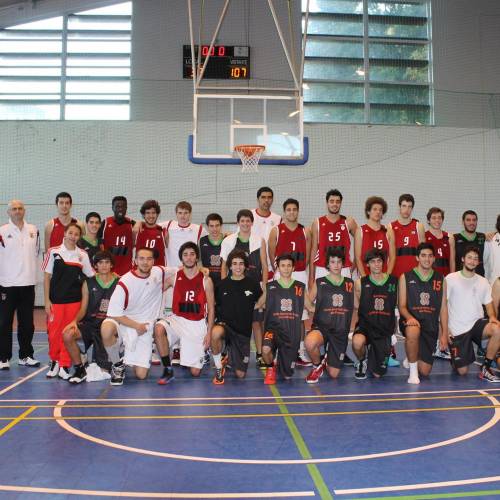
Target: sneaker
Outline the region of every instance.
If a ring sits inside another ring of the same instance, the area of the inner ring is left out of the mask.
[[[9,360],[4,360],[6,361],[0,361],[0,370],[9,370],[10,368],[10,364]]]
[[[361,361],[356,362],[354,366],[355,366],[355,375],[354,375],[356,379],[362,380],[367,378],[366,371],[367,373],[367,360],[366,358]]]
[[[451,359],[451,355],[450,354],[449,349],[444,350],[439,349],[437,346],[433,354],[433,357],[438,359],[449,360]]]
[[[151,365],[157,366],[161,364],[161,359],[154,349],[152,352],[151,361]]]
[[[400,366],[400,362],[391,355],[391,356],[388,357],[387,364],[388,367],[398,367]]]
[[[475,358],[474,364],[481,366],[483,365],[485,356],[485,350],[481,347],[478,346],[476,350],[476,360]]]
[[[223,385],[225,381],[224,380],[225,368],[223,365],[222,368],[216,368],[215,371],[215,375],[212,381],[213,385]]]
[[[319,382],[319,380],[323,374],[325,367],[325,362],[323,361],[316,367],[314,367],[306,377],[305,380],[307,384],[315,384]]]
[[[180,350],[179,348],[175,348],[172,352],[172,359],[171,361],[172,365],[180,365]]]
[[[33,367],[37,367],[40,366],[40,361],[34,359],[28,356],[29,357],[23,358],[18,360],[18,365],[23,366]]]
[[[64,380],[69,380],[71,376],[69,372],[69,369],[65,367],[60,367],[60,368],[58,372],[58,377]]]
[[[483,365],[480,372],[479,373],[479,378],[488,382],[493,383],[500,383],[500,377],[494,374],[492,370]]]
[[[346,366],[354,366],[355,362],[346,354],[344,354],[343,364]]]
[[[300,352],[295,363],[295,366],[300,367],[309,367],[313,365],[312,361],[308,360],[307,359],[303,357],[301,353]]]
[[[59,363],[56,361],[51,361],[49,365],[49,369],[46,374],[46,377],[49,378],[53,378],[57,377],[59,370]]]
[[[410,376],[407,380],[407,383],[416,385],[420,384],[420,380],[418,376],[418,375],[414,376]]]
[[[120,362],[112,365],[111,371],[111,375],[110,384],[113,385],[118,386],[123,385],[123,383],[125,376],[125,365],[120,360]]]
[[[268,367],[267,366],[266,373],[264,380],[264,384],[268,385],[272,385],[276,384],[276,367],[273,363],[273,365]]]
[[[86,352],[80,352],[81,365],[86,366],[88,365],[88,356]]]
[[[210,350],[206,350],[204,355],[203,362],[203,366],[207,365],[210,366],[211,354]]]
[[[256,360],[256,365],[258,369],[264,370],[268,368],[268,366],[263,359],[261,355],[257,355]]]
[[[174,372],[172,367],[171,366],[169,367],[164,367],[162,375],[157,381],[158,385],[166,385],[174,379]]]
[[[82,365],[75,368],[74,372],[69,379],[69,382],[73,384],[78,384],[84,381],[87,377],[87,373],[85,368],[84,365]]]

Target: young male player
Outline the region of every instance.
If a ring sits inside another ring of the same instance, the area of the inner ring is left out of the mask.
[[[492,235],[490,240],[486,242],[484,254],[485,260],[485,276],[489,281],[492,286],[500,275],[500,213],[497,217],[495,229],[497,230]]]
[[[320,217],[314,220],[311,226],[311,245],[310,260],[309,287],[313,286],[315,279],[325,276],[328,272],[324,266],[328,250],[332,248],[341,248],[345,253],[343,276],[350,277],[354,267],[351,257],[351,236],[354,237],[358,228],[357,223],[353,217],[349,216],[345,216],[340,213],[343,199],[341,192],[336,189],[331,189],[326,194],[326,202],[327,214]]]
[[[108,358],[113,364],[111,370],[111,385],[122,385],[125,377],[125,369],[126,365],[133,367],[136,377],[141,380],[146,378],[149,372],[152,349],[154,324],[160,312],[162,297],[166,279],[166,269],[160,266],[154,266],[154,251],[149,248],[142,248],[137,250],[135,258],[135,268],[122,276],[118,282],[110,300],[106,317],[101,325],[101,333],[104,346],[108,354]],[[120,347],[123,343],[124,349],[124,357],[120,360]]]
[[[238,378],[244,378],[247,371],[250,353],[250,342],[252,331],[252,322],[254,309],[264,305],[265,299],[259,282],[245,274],[248,267],[248,257],[242,249],[234,249],[228,254],[227,265],[231,272],[230,276],[218,282],[215,287],[216,321],[211,333],[211,349],[215,367],[215,375],[213,379],[213,384],[220,385],[224,383],[225,366],[227,358],[223,359],[223,349],[229,358],[229,362]]]
[[[134,246],[136,250],[140,248],[150,248],[154,250],[155,254],[155,265],[166,266],[166,229],[159,225],[157,221],[161,211],[159,203],[155,200],[146,200],[141,207],[140,212],[144,219],[142,223],[135,224],[133,229],[134,241]]]
[[[46,223],[44,234],[44,240],[45,252],[47,252],[49,248],[58,246],[62,244],[64,238],[65,228],[71,223],[75,223],[79,225],[83,234],[83,224],[79,221],[71,216],[72,198],[70,194],[66,192],[61,192],[55,197],[55,202],[57,209],[57,216]]]
[[[465,249],[471,245],[475,245],[479,250],[479,263],[475,269],[475,273],[481,276],[485,276],[484,261],[484,253],[486,237],[484,233],[476,232],[478,219],[476,211],[471,210],[466,210],[462,216],[462,221],[464,229],[459,233],[454,234],[453,236],[455,244],[455,267],[456,271],[461,270],[463,265],[463,258],[465,254]]]
[[[221,279],[221,270],[222,264],[221,247],[224,236],[222,231],[223,219],[218,213],[211,213],[206,218],[206,223],[208,234],[200,238],[199,243],[201,262],[204,267],[209,269],[209,275],[215,286]]]
[[[132,269],[133,257],[133,238],[132,229],[135,222],[126,216],[127,210],[127,199],[123,196],[115,196],[112,201],[112,210],[114,215],[105,219],[102,234],[104,248],[112,253],[114,260],[114,272],[120,276],[124,275]]]
[[[109,303],[119,278],[112,272],[113,258],[109,251],[98,251],[93,258],[93,266],[96,271],[95,275],[84,282],[82,289],[82,299],[80,309],[75,319],[64,328],[63,335],[64,344],[70,356],[75,370],[69,379],[70,383],[77,384],[83,382],[87,376],[86,368],[82,360],[80,348],[76,342],[82,338],[84,345],[84,350],[86,354],[92,345],[93,349],[93,356],[100,367],[106,371],[110,371],[111,365],[107,358],[107,354],[102,342],[101,331],[101,324],[106,317]]]
[[[302,326],[301,322],[302,314],[305,305],[312,313],[314,309],[305,293],[305,284],[293,278],[294,258],[289,254],[283,254],[276,259],[280,278],[267,283],[266,288],[265,332],[263,340],[262,356],[267,368],[264,383],[269,385],[276,384],[277,369],[283,378],[288,379],[292,377],[301,337]],[[277,362],[273,361],[277,352]]]
[[[172,314],[157,321],[154,330],[155,342],[164,368],[162,377],[158,380],[158,384],[163,385],[167,384],[174,376],[169,355],[169,346],[180,344],[180,365],[189,367],[192,377],[199,377],[204,363],[205,351],[210,345],[212,328],[214,323],[214,291],[211,279],[203,274],[198,266],[199,256],[199,248],[195,242],[186,242],[179,248],[179,258],[182,263],[182,268],[176,271],[174,276],[167,278],[165,287],[173,287]]]
[[[417,265],[413,270],[406,272],[399,277],[398,304],[400,315],[400,329],[406,339],[405,348],[410,372],[408,380],[408,384],[420,384],[419,373],[424,376],[428,376],[432,370],[433,360],[433,353],[436,343],[439,339],[439,330],[440,322],[444,331],[443,335],[447,337],[448,319],[446,297],[446,286],[443,275],[433,269],[435,259],[433,246],[429,243],[420,243],[417,248],[416,261]]]
[[[383,271],[386,255],[383,249],[372,248],[366,253],[365,261],[370,273],[355,282],[355,292],[359,305],[358,313],[359,317],[352,340],[352,348],[358,360],[355,366],[355,379],[365,379],[367,371],[371,372],[375,378],[382,377],[386,372],[391,349],[391,337],[395,329],[396,323],[395,309],[397,304],[397,278]]]
[[[273,203],[274,194],[272,189],[269,187],[261,187],[257,192],[257,198],[258,208],[252,209],[253,217],[253,225],[252,230],[253,234],[264,239],[267,243],[271,229],[281,223],[281,216],[271,211],[271,207]]]
[[[89,257],[91,264],[93,264],[93,258],[97,252],[103,250],[103,244],[99,234],[101,226],[101,216],[96,212],[90,212],[86,215],[85,222],[85,234],[83,234],[77,243],[78,247],[86,251]]]
[[[441,336],[441,349],[449,342],[452,366],[459,375],[467,374],[469,365],[475,361],[475,355],[472,343],[480,346],[483,338],[488,339],[484,361],[480,369],[479,377],[487,382],[500,383],[500,379],[491,369],[491,365],[500,348],[500,322],[496,317],[492,299],[491,287],[486,279],[475,272],[480,263],[481,255],[481,249],[474,245],[469,245],[463,251],[461,271],[450,274],[445,278],[447,289],[449,337],[445,336],[445,330]],[[484,317],[483,305],[486,311],[487,318]]]
[[[332,248],[327,251],[325,266],[328,270],[328,275],[317,279],[309,292],[309,297],[312,302],[316,301],[312,326],[312,330],[308,333],[305,341],[307,350],[313,364],[313,368],[306,378],[307,384],[316,384],[323,373],[326,366],[330,378],[337,378],[340,373],[343,364],[348,343],[348,337],[354,310],[358,307],[354,290],[354,283],[352,279],[341,275],[344,267],[345,251],[341,248]],[[320,349],[324,345],[327,352],[325,358],[321,360]]]
[[[397,278],[414,268],[418,245],[425,240],[425,230],[423,224],[412,218],[412,213],[415,202],[413,195],[409,194],[402,194],[399,198],[398,202],[399,206],[399,214],[398,219],[390,223],[387,227],[393,230],[396,251],[394,267],[392,273]]]
[[[431,207],[427,213],[427,220],[430,228],[425,233],[425,238],[428,243],[432,244],[435,254],[434,269],[445,276],[451,272],[455,272],[455,244],[453,236],[442,229],[444,218],[444,211],[437,207]]]

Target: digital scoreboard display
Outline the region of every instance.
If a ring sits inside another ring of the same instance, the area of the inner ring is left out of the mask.
[[[203,78],[210,79],[229,79],[240,80],[249,79],[250,75],[250,47],[246,46],[213,45]],[[191,45],[183,45],[183,78],[188,79],[192,79],[193,71],[193,67],[191,49]],[[209,53],[210,45],[202,45],[201,50],[200,71]],[[198,61],[198,46],[195,44],[195,60]]]

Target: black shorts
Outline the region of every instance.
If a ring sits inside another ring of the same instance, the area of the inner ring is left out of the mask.
[[[216,324],[220,326],[224,329],[224,337],[225,349],[229,356],[229,364],[234,369],[242,372],[246,372],[248,367],[250,352],[250,336],[243,335],[237,332],[228,325],[222,322]]]
[[[293,376],[297,355],[300,345],[300,336],[297,342],[290,338],[290,342],[285,342],[281,340],[280,335],[276,332],[267,330],[264,334],[263,339],[263,346],[266,346],[270,348],[274,356],[277,351],[277,365],[280,375],[285,378],[289,378]]]
[[[363,335],[366,339],[368,351],[368,371],[369,371],[379,376],[384,376],[387,370],[387,365],[391,350],[391,336],[376,336],[372,335],[368,332],[362,331],[356,326],[354,334],[358,334]]]
[[[252,321],[255,322],[263,322],[265,313],[264,310],[255,309],[253,310],[253,314]]]
[[[109,371],[111,367],[111,364],[108,359],[107,353],[103,344],[100,330],[101,322],[96,323],[92,322],[82,322],[78,324],[78,328],[81,334],[86,353],[93,345],[93,359],[100,367]]]
[[[482,318],[476,321],[471,329],[466,333],[453,337],[450,347],[451,361],[452,366],[456,369],[467,366],[474,362],[476,359],[472,342],[481,347],[481,342],[484,330],[490,320]]]
[[[311,331],[316,330],[320,332],[323,338],[326,351],[328,366],[339,369],[344,365],[344,359],[348,344],[348,332],[339,332],[333,329],[321,328],[313,325]]]
[[[419,342],[419,352],[418,359],[428,364],[432,365],[434,360],[433,354],[435,350],[437,341],[439,336],[439,329],[434,331],[427,328],[425,328],[421,325],[420,331]],[[406,328],[405,323],[401,318],[399,324],[400,330],[406,337]]]

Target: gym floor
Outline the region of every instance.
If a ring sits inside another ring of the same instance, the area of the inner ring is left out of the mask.
[[[1,462],[0,499],[117,497],[130,498],[423,498],[493,498],[500,494],[500,401],[500,388],[477,379],[477,367],[464,379],[451,374],[448,362],[437,359],[432,376],[417,387],[406,384],[407,374],[403,368],[390,368],[386,378],[355,381],[353,367],[346,367],[336,382],[323,377],[318,385],[309,386],[303,380],[309,369],[297,369],[293,380],[272,386],[263,385],[263,374],[252,365],[245,381],[236,380],[229,371],[223,387],[211,384],[212,370],[205,369],[200,379],[191,379],[187,370],[176,368],[176,379],[166,387],[155,384],[162,368],[154,366],[148,381],[136,381],[130,372],[122,387],[111,387],[107,381],[71,385],[64,381],[46,379],[47,348],[46,333],[35,333],[35,353],[43,367],[32,369],[17,366],[17,358],[12,358],[10,371],[0,371],[0,426]],[[403,343],[399,343],[399,358],[403,359]]]

